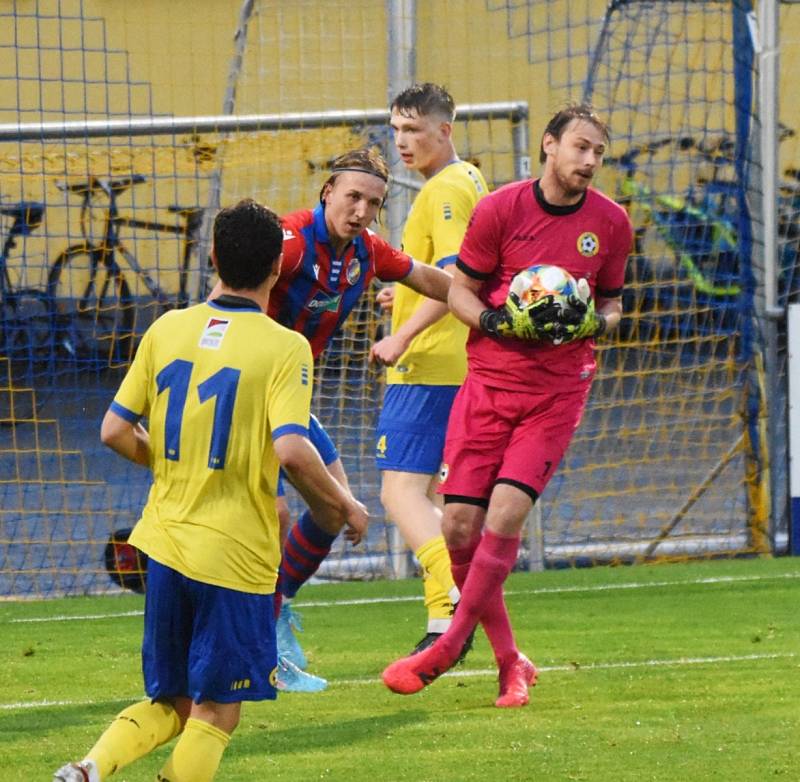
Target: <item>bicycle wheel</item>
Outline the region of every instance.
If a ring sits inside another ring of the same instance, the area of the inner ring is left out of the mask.
[[[119,266],[102,250],[86,245],[75,245],[62,252],[53,263],[48,278],[48,291],[55,315],[56,342],[59,353],[70,360],[99,369],[122,365],[130,361],[133,337],[134,313],[131,292]]]
[[[11,425],[32,421],[45,398],[52,378],[54,323],[54,315],[45,291],[28,288],[9,293],[3,302],[0,324],[0,406],[0,424]]]

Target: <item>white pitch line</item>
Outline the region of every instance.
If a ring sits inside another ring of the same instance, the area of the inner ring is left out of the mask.
[[[546,587],[518,590],[506,590],[504,594],[509,596],[596,592],[682,586],[727,584],[732,583],[761,582],[792,579],[800,579],[800,572],[762,576],[732,576],[710,577],[680,581],[667,581],[635,582],[581,586]],[[343,606],[382,604],[410,602],[419,602],[424,598],[419,595],[313,601],[299,601],[292,604],[299,608],[319,608]],[[143,616],[142,610],[124,612],[86,615],[58,615],[46,617],[22,618],[11,618],[7,623],[41,623],[46,622],[99,620]]]
[[[128,699],[116,699],[112,701],[82,700],[49,700],[0,704],[0,711],[9,711],[22,710],[36,708],[46,708],[64,706],[72,707],[75,706],[87,706],[127,704],[139,697],[143,699],[144,694],[133,695]]]
[[[89,620],[98,620],[137,616],[143,616],[143,610],[132,610],[132,611],[102,614],[84,615],[58,615],[50,617],[16,618],[9,620],[9,623],[36,623],[62,621],[73,621],[78,620],[82,621]]]
[[[640,661],[627,661],[600,663],[574,664],[537,667],[538,673],[576,673],[581,672],[660,667],[675,667],[722,664],[793,658],[798,656],[794,653],[776,653],[772,654],[758,654],[705,657],[685,657],[673,659],[656,659]],[[8,703],[0,703],[0,711],[8,711],[65,706],[77,706],[114,705],[145,697],[141,693],[130,695],[130,699],[116,699],[112,701],[82,700],[50,700]],[[496,669],[453,670],[443,676],[450,678],[496,677],[497,673]],[[354,679],[329,680],[331,687],[341,687],[380,684],[382,679],[374,677]]]
[[[542,673],[551,673],[593,671],[599,671],[619,669],[631,669],[655,667],[675,667],[699,665],[732,663],[776,659],[793,658],[798,656],[794,653],[775,653],[771,654],[755,654],[735,656],[697,657],[685,657],[669,660],[626,661],[603,663],[572,664],[553,666],[537,666],[537,672]],[[497,669],[476,669],[474,670],[458,670],[447,673],[442,676],[450,678],[497,677]],[[340,686],[357,685],[377,683],[381,679],[367,678],[359,679],[330,681],[331,686]]]

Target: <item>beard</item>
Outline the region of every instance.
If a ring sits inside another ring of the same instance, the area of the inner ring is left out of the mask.
[[[565,175],[558,173],[558,180],[564,194],[567,199],[577,198],[584,194],[592,182],[592,178],[583,177],[576,173]]]

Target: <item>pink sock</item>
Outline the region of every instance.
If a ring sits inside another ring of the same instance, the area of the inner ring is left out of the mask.
[[[492,646],[498,668],[502,668],[504,664],[517,659],[519,653],[514,638],[510,620],[504,600],[502,586],[488,597],[484,604],[484,611],[481,618],[481,622],[485,632]]]
[[[445,654],[453,658],[459,654],[467,638],[479,621],[483,622],[498,662],[516,652],[509,621],[502,595],[502,586],[516,561],[520,539],[516,537],[502,537],[486,529],[470,562],[466,564],[467,574],[461,589],[461,599],[450,627],[437,644]],[[458,586],[457,570],[461,573],[464,566],[463,559],[457,555],[467,550],[457,550],[453,573]]]
[[[462,591],[464,586],[473,556],[481,540],[480,535],[468,543],[466,547],[454,548],[448,547],[448,551],[451,559],[451,570],[454,581],[459,590]]]

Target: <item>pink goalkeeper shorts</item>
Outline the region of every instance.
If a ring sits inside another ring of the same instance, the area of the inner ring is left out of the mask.
[[[582,417],[590,386],[566,393],[535,393],[528,391],[514,391],[486,386],[473,375],[468,375],[454,401],[449,420],[444,453],[444,462],[439,493],[459,497],[488,501],[496,482],[510,483],[532,495],[534,499],[541,494],[560,462]]]

